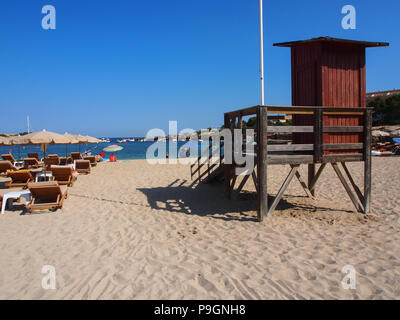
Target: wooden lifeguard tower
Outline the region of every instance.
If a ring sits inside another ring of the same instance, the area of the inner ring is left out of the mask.
[[[224,117],[224,129],[242,129],[245,135],[242,119],[247,116],[257,116],[256,124],[253,128],[256,133],[256,145],[255,156],[256,169],[245,177],[237,188],[239,193],[251,175],[258,195],[258,221],[272,214],[294,176],[298,179],[309,197],[315,197],[316,183],[327,164],[331,164],[338,177],[358,212],[368,213],[370,209],[371,185],[371,140],[372,110],[366,107],[366,79],[365,48],[389,46],[389,43],[357,41],[324,37],[307,40],[274,44],[274,46],[291,48],[292,72],[292,106],[257,106],[226,113]],[[226,194],[230,196],[235,187],[237,176],[235,172],[236,164],[225,164],[221,154],[219,163],[210,165],[211,156],[207,156],[204,162],[204,153],[191,167],[192,178],[196,177],[197,182],[207,182],[217,179],[224,180]],[[268,166],[277,164],[290,165],[291,171],[283,183],[272,204],[268,204],[268,188],[267,184]],[[345,162],[355,161],[364,162],[364,180],[363,193],[355,183]],[[293,126],[273,126],[268,124],[268,114],[286,114],[293,115]],[[269,140],[269,134],[292,134],[292,144],[276,144]],[[298,170],[301,164],[308,165],[308,179],[304,180]],[[209,155],[209,150],[205,153]]]

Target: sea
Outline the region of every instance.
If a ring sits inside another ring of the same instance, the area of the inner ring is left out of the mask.
[[[68,155],[72,152],[89,152],[93,155],[97,155],[102,153],[105,147],[115,144],[120,146],[124,149],[113,153],[117,158],[119,160],[123,160],[146,159],[146,152],[149,146],[150,146],[155,142],[151,141],[140,142],[136,141],[132,142],[128,141],[125,143],[118,143],[117,140],[121,140],[124,138],[116,137],[114,138],[107,138],[111,141],[106,143],[90,144],[50,145],[47,146],[46,154],[58,154],[60,157]],[[16,160],[26,158],[28,153],[38,153],[40,157],[43,157],[43,153],[40,145],[18,146],[0,146],[0,153],[3,154],[11,152]],[[166,144],[166,149],[170,158],[176,158],[179,154],[181,147],[185,145],[186,141],[177,141],[177,145],[178,153],[175,155],[170,152],[168,142],[157,142],[160,144]],[[112,153],[104,151],[105,155],[104,159],[107,160]]]

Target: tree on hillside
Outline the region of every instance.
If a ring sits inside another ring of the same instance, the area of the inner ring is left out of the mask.
[[[368,103],[368,107],[372,107],[374,109],[373,114],[373,125],[393,125],[400,124],[400,95],[393,95],[386,99],[382,99],[380,96]]]

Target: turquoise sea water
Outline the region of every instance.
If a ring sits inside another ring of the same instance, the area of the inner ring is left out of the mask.
[[[49,145],[47,148],[46,154],[57,154],[60,156],[65,156],[66,152],[69,154],[72,152],[76,152],[80,151],[82,153],[86,151],[90,151],[92,155],[100,154],[104,148],[112,144],[117,144],[125,149],[114,153],[117,157],[118,160],[146,159],[146,149],[155,142],[150,141],[144,142],[133,142],[119,143],[115,142],[121,138],[110,138],[110,143],[71,145]],[[40,146],[0,146],[0,154],[8,153],[10,149],[15,159],[27,157],[27,153],[38,153],[40,157],[43,157],[43,153]],[[178,149],[183,146],[187,142],[181,141],[177,141]],[[166,143],[166,147],[170,157],[174,157],[169,151],[169,144]],[[112,153],[105,152],[105,158],[109,157]],[[165,142],[159,142],[160,144]]]

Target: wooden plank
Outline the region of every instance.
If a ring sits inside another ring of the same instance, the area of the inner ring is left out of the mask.
[[[258,194],[258,181],[255,171],[253,171],[251,175],[252,177],[253,182],[255,186],[255,188],[257,191]]]
[[[364,164],[364,213],[370,213],[371,193],[371,171],[372,167],[371,154],[371,146],[372,138],[371,134],[372,124],[372,110],[367,110],[364,120],[364,125],[365,129],[364,134],[364,151],[363,149]]]
[[[354,180],[351,175],[345,163],[346,162],[341,162],[343,168],[350,182],[353,187],[354,191],[355,190],[358,197],[361,203],[364,204],[365,200],[359,188],[354,181]]]
[[[295,175],[296,177],[300,183],[307,196],[313,199],[314,199],[314,197],[309,189],[307,185],[302,178],[300,174],[297,169]],[[292,168],[294,167],[292,166],[291,166]]]
[[[284,155],[276,154],[268,154],[267,158],[268,162],[268,164],[309,164],[314,163],[313,155],[288,155],[282,154]]]
[[[257,114],[258,106],[255,106],[247,108],[238,110],[237,110],[230,112],[228,112],[224,114],[227,118],[231,119],[241,114],[243,116],[255,115]]]
[[[273,202],[268,211],[268,216],[270,216],[273,212],[280,201],[284,193],[291,181],[295,175],[299,168],[299,165],[294,165],[296,166],[292,166],[290,173],[288,175],[282,185]]]
[[[238,187],[237,192],[240,193],[243,188],[248,180],[250,176],[251,175],[245,175]]]
[[[231,181],[229,192],[228,197],[231,198],[232,192],[234,188],[237,178],[237,176],[235,173],[232,179],[232,183]]]
[[[288,111],[289,114],[291,110],[292,111],[303,111],[305,112],[310,111],[314,112],[317,109],[322,109],[324,113],[327,112],[344,112],[342,113],[352,112],[365,113],[366,110],[372,108],[368,108],[348,107],[344,106],[340,107],[330,106],[269,106],[268,104],[267,109],[268,107],[268,113],[275,111],[283,113],[286,113],[282,111]]]
[[[326,133],[357,133],[365,131],[363,126],[327,126],[323,128],[323,132]]]
[[[258,159],[257,168],[258,173],[257,175],[258,179],[257,183],[258,187],[258,219],[260,222],[263,220],[264,216],[268,216],[268,204],[267,181],[267,165],[268,161],[267,152],[267,145],[268,141],[267,136],[267,119],[267,107],[258,107],[257,119],[258,127],[259,131],[257,145],[258,150],[257,161]]]
[[[363,159],[363,155],[361,154],[333,154],[331,155],[324,155],[322,161],[322,162],[326,163],[335,162],[343,162],[362,161]]]
[[[322,163],[319,168],[310,185],[309,188],[311,191],[311,193],[314,189],[315,191],[315,187],[318,180],[326,165],[326,163]]]
[[[315,176],[315,164],[310,164],[309,163],[307,172],[308,176],[308,188],[310,191],[313,197],[315,197],[315,189],[313,190],[311,190],[311,184]]]
[[[314,145],[312,144],[268,144],[267,149],[268,147],[268,152],[273,151],[278,151],[276,152],[285,151],[313,151],[314,149]]]
[[[270,133],[296,133],[294,132],[303,133],[310,133],[314,132],[314,130],[313,126],[268,126],[267,128],[267,132]]]
[[[323,146],[323,150],[358,150],[363,149],[363,143],[339,143],[337,144],[324,144]]]
[[[333,168],[342,184],[358,212],[363,212],[363,210],[357,200],[351,189],[341,172],[337,164],[338,163],[331,163]]]

